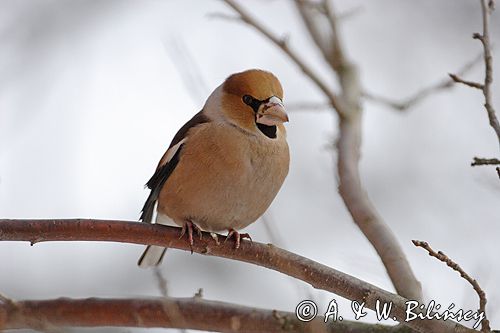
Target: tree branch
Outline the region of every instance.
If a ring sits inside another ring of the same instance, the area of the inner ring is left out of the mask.
[[[494,0],[479,0],[481,7],[483,30],[483,34],[475,33],[473,34],[473,38],[478,40],[482,43],[483,49],[483,57],[485,69],[484,83],[481,83],[464,80],[456,75],[450,74],[450,76],[454,81],[476,89],[482,90],[484,97],[484,106],[488,116],[490,126],[492,127],[497,137],[499,145],[500,147],[500,124],[496,115],[492,102],[491,86],[493,82],[493,61],[490,41],[489,28],[489,23],[490,15],[494,8],[495,4]],[[480,159],[474,158],[474,162],[470,165],[473,166],[490,164],[492,163],[483,163],[488,159]],[[496,171],[500,179],[500,168],[497,166]]]
[[[471,166],[491,165],[500,165],[500,160],[496,158],[482,158],[474,157]]]
[[[485,103],[484,105],[488,115],[490,125],[494,130],[497,136],[500,146],[500,125],[492,104],[491,87],[493,80],[493,61],[491,51],[489,31],[489,20],[490,12],[494,7],[494,1],[480,0],[482,12],[483,24],[483,34],[474,34],[472,37],[478,39],[482,42],[484,54],[485,72],[485,76],[483,88],[483,91]]]
[[[415,277],[397,239],[392,231],[385,223],[371,202],[361,183],[358,166],[360,157],[361,125],[361,113],[355,118],[341,121],[339,138],[337,142],[338,156],[339,191],[354,221],[370,242],[379,255],[395,288],[399,294],[411,299],[422,300],[421,286]]]
[[[470,283],[478,295],[480,301],[479,310],[484,314],[484,318],[481,323],[482,331],[486,333],[492,331],[489,325],[489,321],[486,316],[486,305],[487,301],[485,292],[482,289],[477,281],[469,276],[459,265],[441,251],[437,252],[434,251],[427,242],[415,240],[412,240],[413,244],[424,249],[428,252],[430,256],[434,257],[448,265],[451,268],[459,273],[461,277]]]
[[[456,73],[458,74],[450,74],[446,77],[417,91],[405,99],[397,100],[382,96],[377,95],[366,91],[363,92],[363,96],[368,100],[379,103],[398,111],[405,111],[413,107],[432,95],[441,91],[452,88],[457,81],[456,79],[460,80],[460,77],[468,72],[476,65],[477,65],[482,58],[482,54],[478,54],[473,60],[463,65]]]
[[[339,192],[354,221],[378,253],[395,288],[399,294],[411,299],[422,300],[421,286],[414,274],[395,236],[376,210],[362,185],[359,173],[359,165],[361,145],[362,129],[361,87],[357,67],[348,59],[340,38],[336,20],[337,18],[330,0],[324,0],[325,11],[330,24],[333,48],[335,52],[331,55],[330,67],[336,72],[342,92],[339,97],[345,107],[344,117],[339,118],[339,137],[337,143],[338,154],[337,167],[339,178]],[[306,10],[302,12],[304,21],[308,20],[307,16],[309,12]]]
[[[399,99],[395,99],[364,90],[361,95],[368,101],[377,103],[395,110],[396,111],[406,111],[414,107],[425,100],[427,98],[441,91],[452,88],[457,80],[460,80],[460,76],[464,75],[477,65],[482,59],[483,55],[479,53],[473,60],[463,65],[456,73],[458,74],[448,74],[448,76],[436,82],[416,91],[407,97]],[[331,105],[327,103],[313,102],[304,102],[300,103],[287,104],[287,110],[297,111],[301,111],[305,110],[310,111],[325,111],[330,109]]]
[[[492,102],[491,86],[493,82],[493,62],[489,31],[489,22],[490,14],[494,9],[494,0],[479,0],[481,5],[482,20],[483,26],[483,34],[475,33],[473,34],[473,38],[478,40],[482,43],[483,49],[483,58],[485,66],[485,72],[484,83],[473,82],[461,79],[458,75],[450,74],[451,78],[456,82],[466,85],[470,87],[482,90],[484,97],[484,106],[488,115],[489,123],[495,132],[500,146],[500,124],[496,115]]]
[[[300,322],[293,313],[273,310],[267,310],[221,302],[204,300],[196,298],[172,298],[121,299],[106,299],[100,298],[74,299],[62,298],[50,300],[22,301],[16,302],[16,306],[0,302],[0,329],[40,329],[48,326],[57,327],[135,327],[150,328],[154,327],[188,329],[224,332],[273,332],[312,332],[337,333],[341,332],[358,333],[410,333],[412,329],[402,326],[392,326],[368,324],[352,321],[335,322],[331,320],[326,324],[321,316],[310,322]],[[171,316],[170,308],[176,309],[185,320],[180,320],[176,317]]]
[[[467,86],[481,90],[485,89],[484,88],[484,85],[480,83],[472,81],[465,80],[461,78],[458,75],[450,73],[449,74],[450,77],[454,82],[463,84]]]
[[[475,331],[451,321],[425,320],[404,321],[406,317],[406,298],[388,292],[368,283],[324,265],[276,247],[270,244],[266,245],[255,242],[243,241],[239,250],[234,249],[234,240],[217,246],[209,233],[204,232],[202,240],[196,241],[192,250],[197,253],[221,257],[245,262],[268,268],[299,279],[312,285],[313,287],[331,292],[348,299],[364,302],[367,308],[375,309],[377,299],[383,303],[392,302],[393,308],[392,315],[400,322],[418,331],[423,332],[458,333]],[[44,241],[105,241],[155,245],[190,251],[190,247],[186,239],[179,239],[179,228],[135,222],[104,220],[78,219],[74,220],[14,220],[2,219],[0,223],[0,240],[7,241],[29,241],[32,245]]]
[[[330,6],[324,0],[315,6],[310,6],[307,2],[301,1],[295,1],[296,8],[297,8],[307,30],[312,39],[322,55],[325,61],[329,64],[332,69],[340,69],[339,67],[343,60],[342,49],[336,46],[340,44],[340,42],[337,38],[335,20],[328,17],[332,14]],[[319,21],[325,21],[324,23],[329,25],[330,29],[325,29]]]
[[[286,108],[287,112],[313,111],[331,111],[332,106],[328,103],[314,102],[296,102],[294,103],[286,103]]]

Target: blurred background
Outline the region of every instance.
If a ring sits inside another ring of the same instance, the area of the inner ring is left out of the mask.
[[[251,68],[267,69],[278,75],[285,89],[285,104],[323,101],[321,94],[282,53],[245,24],[213,17],[213,13],[233,14],[220,0],[174,0],[164,1],[0,0],[0,218],[92,218],[137,220],[148,192],[143,188],[178,128],[200,109],[209,93],[232,73]],[[460,86],[434,95],[404,113],[365,101],[361,173],[366,189],[380,212],[399,239],[427,297],[447,307],[451,302],[464,309],[478,309],[478,298],[472,289],[459,275],[411,244],[411,239],[427,240],[435,248],[445,252],[480,282],[488,297],[488,310],[493,329],[500,327],[499,259],[498,255],[500,183],[493,167],[469,167],[473,156],[498,157],[498,142],[488,123],[480,91]],[[363,86],[368,91],[397,100],[446,77],[482,52],[481,44],[470,36],[481,29],[480,2],[469,0],[339,0],[334,2],[339,13],[356,12],[341,21],[341,31],[348,54],[360,67]],[[266,216],[271,233],[260,220],[246,229],[257,242],[269,242],[393,291],[380,259],[352,221],[337,192],[334,140],[337,134],[336,117],[332,112],[295,108],[289,112],[291,120],[287,126],[291,157],[290,174]],[[14,299],[41,299],[59,297],[133,297],[161,295],[153,271],[139,269],[135,264],[144,247],[126,244],[74,242],[37,244],[0,242],[0,292]],[[322,312],[333,297],[338,301],[342,317],[352,319],[349,302],[272,271],[242,263],[169,250],[161,266],[171,296],[190,297],[201,287],[205,298],[271,309],[292,311],[302,299],[314,299]],[[329,82],[335,83],[304,29],[290,0],[255,0],[244,2],[245,8],[279,35],[289,34],[289,43]],[[500,111],[500,58],[495,55],[494,104]],[[492,15],[491,30],[494,45],[500,36],[499,12]],[[464,77],[482,81],[481,63]],[[107,329],[118,332],[147,331],[138,329]],[[104,330],[70,329],[74,332]],[[373,313],[364,319],[375,321]]]

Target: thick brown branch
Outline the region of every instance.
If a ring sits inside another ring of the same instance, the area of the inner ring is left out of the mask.
[[[413,244],[424,249],[428,252],[430,256],[434,257],[448,265],[451,268],[459,273],[461,277],[470,283],[478,295],[480,301],[479,310],[484,314],[484,318],[481,323],[483,332],[489,332],[491,331],[488,320],[486,316],[486,311],[485,309],[487,301],[485,292],[482,289],[477,281],[469,276],[459,265],[441,251],[436,252],[432,249],[428,243],[423,241],[413,240]]]
[[[288,47],[287,39],[279,38],[263,25],[257,21],[238,4],[232,0],[223,0],[224,2],[240,15],[241,20],[250,26],[254,28],[285,53],[302,71],[327,97],[336,111],[340,114],[342,114],[343,110],[335,94],[328,86],[312,69],[308,64],[303,61],[297,53]]]
[[[233,240],[218,246],[208,233],[204,233],[202,240],[196,241],[193,247],[194,252],[202,254],[222,257],[254,264],[271,269],[307,282],[316,288],[326,290],[348,299],[365,302],[367,308],[375,309],[376,300],[385,303],[393,302],[393,310],[391,314],[399,321],[408,326],[421,332],[474,332],[474,331],[451,321],[419,320],[404,322],[406,315],[406,298],[388,292],[361,280],[311,260],[276,247],[270,244],[266,245],[255,242],[242,241],[241,248],[235,251]],[[0,240],[7,241],[28,241],[32,244],[44,241],[106,241],[156,245],[190,251],[190,247],[186,239],[178,239],[179,228],[133,222],[101,220],[91,220],[77,219],[75,220],[0,220]]]
[[[374,332],[385,333],[410,333],[410,329],[403,326],[396,326],[374,325],[350,321],[334,322],[330,320],[326,325],[321,316],[310,322],[300,322],[293,313],[273,310],[267,310],[221,302],[205,300],[194,298],[158,298],[136,299],[104,299],[100,298],[74,299],[63,298],[50,300],[24,301],[15,302],[15,305],[0,302],[0,329],[37,329],[49,327],[138,327],[147,328],[156,327],[190,329],[223,332],[283,332],[366,333]],[[171,310],[175,310],[178,314],[173,317]]]

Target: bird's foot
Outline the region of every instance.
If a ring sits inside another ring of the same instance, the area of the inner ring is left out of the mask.
[[[183,237],[186,233],[186,229],[187,230],[189,245],[190,245],[191,253],[193,253],[193,248],[194,242],[193,235],[193,231],[195,231],[199,237],[200,241],[202,238],[202,232],[200,228],[197,225],[190,221],[186,221],[183,225],[179,239]]]
[[[248,233],[241,233],[241,234],[237,231],[231,228],[229,229],[228,230],[228,234],[224,242],[226,242],[228,239],[233,238],[235,239],[235,249],[239,249],[241,240],[246,238],[252,241],[252,239]]]

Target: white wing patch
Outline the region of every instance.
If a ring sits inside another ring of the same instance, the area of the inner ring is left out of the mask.
[[[162,162],[162,166],[169,162],[171,162],[170,161],[176,153],[182,144],[184,144],[187,140],[187,138],[185,138],[183,139],[173,146],[168,150],[163,161]]]

